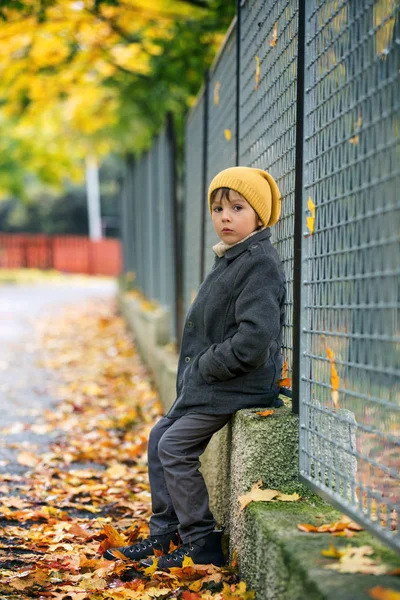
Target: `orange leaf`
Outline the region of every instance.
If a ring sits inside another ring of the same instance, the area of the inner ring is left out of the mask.
[[[390,588],[385,588],[381,586],[377,586],[368,590],[369,596],[375,600],[400,600],[400,592]]]
[[[291,388],[292,384],[292,382],[291,378],[288,378],[286,377],[276,381],[276,384],[282,387],[289,388]]]
[[[120,547],[126,545],[126,537],[123,535],[118,533],[116,529],[112,525],[106,524],[100,532],[106,536],[106,539],[101,542],[98,552],[102,555],[107,549],[112,548]]]
[[[188,590],[184,590],[181,595],[180,598],[182,598],[184,600],[196,600],[201,599],[201,595],[199,593],[191,592]]]
[[[285,360],[282,369],[282,377],[285,378],[287,377],[288,367],[288,362],[289,361]]]
[[[258,56],[256,56],[255,59],[256,63],[255,82],[255,90],[257,90],[259,85],[260,77],[260,61]]]
[[[272,35],[272,39],[270,43],[270,46],[273,47],[275,46],[277,41],[278,35],[277,27],[277,23],[275,21]]]
[[[318,532],[318,528],[313,525],[305,523],[306,524],[297,524],[297,528],[301,531],[306,532]]]
[[[238,566],[238,554],[237,549],[234,549],[232,554],[231,567],[236,569]]]
[[[274,414],[274,410],[272,409],[266,409],[268,410],[261,411],[257,411],[255,414],[259,415],[264,417],[269,416]]]

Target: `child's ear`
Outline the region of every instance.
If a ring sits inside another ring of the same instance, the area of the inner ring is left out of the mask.
[[[258,227],[264,226],[263,225],[263,223],[259,217],[257,223]]]

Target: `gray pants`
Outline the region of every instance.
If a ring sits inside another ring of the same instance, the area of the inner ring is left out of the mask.
[[[214,529],[216,523],[210,510],[207,488],[199,469],[200,464],[199,457],[203,453],[213,434],[224,426],[232,415],[211,415],[196,413],[191,413],[177,419],[163,418],[150,431],[148,450],[148,464],[153,514],[150,520],[150,535],[160,535],[179,530],[181,539],[185,543],[204,537]]]

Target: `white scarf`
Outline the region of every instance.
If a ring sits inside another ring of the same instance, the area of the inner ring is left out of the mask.
[[[235,243],[230,245],[225,243],[226,242],[221,241],[212,247],[213,250],[216,255],[221,258],[226,252],[228,250],[237,245],[242,243],[243,242],[261,231],[265,230],[267,228],[265,227],[260,228],[262,229],[258,229],[251,233],[247,236],[241,240]]]

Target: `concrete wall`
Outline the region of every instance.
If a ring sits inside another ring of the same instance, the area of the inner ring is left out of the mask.
[[[299,532],[297,523],[319,523],[339,520],[341,515],[299,482],[298,459],[298,417],[292,414],[289,405],[275,410],[273,415],[265,417],[256,414],[257,409],[239,411],[224,428],[214,435],[202,459],[202,470],[209,492],[211,508],[219,524],[224,526],[229,537],[228,542],[230,557],[236,550],[240,574],[246,581],[249,588],[256,589],[256,600],[319,600],[323,598],[331,600],[360,600],[370,597],[367,590],[378,585],[400,591],[399,577],[355,574],[351,576],[324,569],[324,565],[332,559],[324,559],[319,552],[333,543],[338,547],[347,545],[348,539]],[[160,399],[166,410],[174,403],[177,366],[177,355],[169,344],[171,331],[169,313],[161,308],[150,310],[142,305],[138,298],[121,292],[118,299],[120,309],[133,333],[135,342],[146,364],[151,368]],[[298,492],[303,498],[297,502],[252,503],[241,512],[238,497],[247,492],[261,479],[264,487],[287,493]],[[394,554],[366,532],[357,534],[356,545],[370,544],[394,568],[400,566]]]

